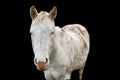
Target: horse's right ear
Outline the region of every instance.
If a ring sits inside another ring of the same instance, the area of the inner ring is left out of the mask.
[[[57,7],[55,5],[49,13],[49,16],[51,20],[54,20],[56,18],[57,14]]]
[[[30,11],[30,15],[33,21],[36,17],[37,17],[38,13],[35,7],[36,6],[31,6]]]

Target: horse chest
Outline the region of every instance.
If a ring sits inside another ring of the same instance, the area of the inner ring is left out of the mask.
[[[45,71],[44,70],[45,76],[47,79],[55,79],[56,80],[63,77],[66,73],[66,67],[63,67],[54,65],[50,65],[48,69]]]

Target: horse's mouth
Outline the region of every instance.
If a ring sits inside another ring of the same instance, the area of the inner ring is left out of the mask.
[[[39,71],[43,71],[47,70],[47,66],[46,63],[42,62],[38,62],[38,64],[36,66]]]
[[[47,70],[48,60],[46,57],[46,62],[40,61],[38,61],[38,63],[36,58],[34,62],[36,66],[39,71],[43,71]]]

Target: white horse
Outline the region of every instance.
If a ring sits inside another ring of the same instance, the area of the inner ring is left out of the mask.
[[[39,71],[44,71],[44,73],[46,80],[70,80],[72,71],[75,70],[79,69],[80,80],[82,79],[82,75],[85,65],[89,51],[89,46],[90,44],[88,30],[87,32],[86,28],[78,24],[75,24],[67,25],[62,28],[55,26],[54,20],[57,14],[57,8],[55,7],[53,7],[51,11],[49,13],[44,11],[41,11],[39,14],[38,12],[34,6],[33,5],[30,9],[30,14],[32,21],[30,30],[32,42],[32,45],[35,57],[34,59],[34,63]]]

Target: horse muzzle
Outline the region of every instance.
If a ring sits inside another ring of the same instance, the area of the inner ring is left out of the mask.
[[[40,61],[36,62],[38,61],[35,59],[35,63],[37,68],[39,71],[43,71],[47,70],[47,66],[48,60],[46,57],[46,62]]]

